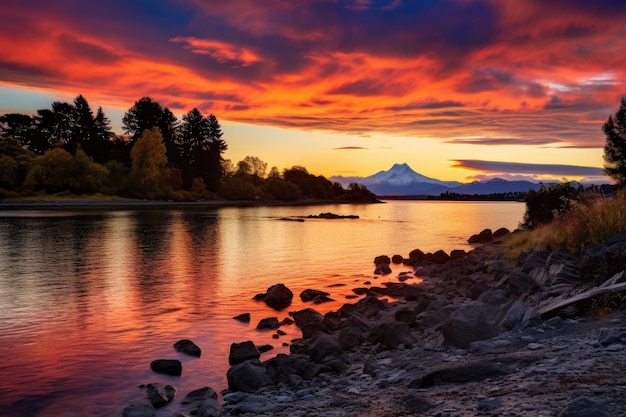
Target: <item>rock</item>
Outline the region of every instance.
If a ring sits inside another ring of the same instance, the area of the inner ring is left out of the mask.
[[[541,317],[535,309],[531,308],[527,308],[524,313],[521,324],[522,328],[533,327],[541,325],[543,321]]]
[[[495,307],[481,302],[473,302],[460,308],[453,312],[448,320],[444,324],[442,330],[444,336],[445,342],[461,348],[467,348],[471,342],[479,340],[486,340],[495,336],[499,333],[498,320]]]
[[[506,228],[498,228],[492,235],[492,239],[497,241],[501,240],[505,237],[510,234],[510,231]]]
[[[275,384],[282,383],[292,384],[296,383],[297,384],[302,382],[302,377],[312,363],[302,355],[290,355],[280,354],[265,362],[267,373]],[[297,375],[300,379],[293,377]]]
[[[152,383],[147,385],[147,393],[148,399],[152,405],[156,408],[161,407],[167,404],[172,401],[176,393],[176,388],[172,386],[161,383]]]
[[[459,259],[466,255],[467,253],[465,250],[455,249],[450,252],[450,259],[452,260]]]
[[[614,329],[601,328],[599,331],[599,335],[598,339],[599,343],[605,346],[615,343],[619,343],[623,337],[626,337],[626,334]]]
[[[413,249],[409,254],[409,264],[414,265],[423,261],[425,256],[424,252],[419,249]]]
[[[265,318],[261,320],[260,321],[257,326],[256,329],[262,330],[265,329],[277,329],[281,326],[277,317],[272,317],[270,318]]]
[[[340,330],[338,337],[338,342],[340,346],[343,350],[349,350],[356,347],[360,346],[362,343],[364,338],[362,330],[356,327],[345,327]]]
[[[513,296],[518,296],[531,293],[538,289],[539,289],[539,285],[529,274],[519,270],[517,270],[505,276],[500,282],[500,284],[506,287]]]
[[[208,387],[204,387],[190,392],[185,396],[181,402],[181,404],[185,405],[194,404],[198,404],[206,399],[210,399],[209,398],[217,400],[218,396],[216,392],[212,388]]]
[[[494,410],[502,406],[502,401],[498,399],[494,400],[489,400],[485,399],[478,402],[478,410],[481,411],[489,411]]]
[[[389,265],[389,263],[377,263],[374,272],[375,275],[387,275],[392,273],[392,271]]]
[[[289,315],[293,318],[295,323],[297,327],[301,328],[307,325],[312,324],[318,324],[323,322],[324,316],[320,313],[315,310],[310,308],[306,308],[295,312],[290,312]]]
[[[233,317],[234,319],[244,323],[249,323],[251,319],[250,313],[244,313],[237,316]]]
[[[525,306],[522,302],[518,300],[512,305],[506,314],[502,322],[502,326],[507,329],[512,330],[516,326],[521,323],[523,317],[526,310]]]
[[[163,359],[153,361],[150,365],[151,369],[155,372],[172,376],[180,376],[182,373],[182,365],[180,361],[177,360]]]
[[[473,244],[487,243],[492,241],[493,237],[491,229],[485,229],[478,234],[473,235],[468,239],[468,243]]]
[[[605,254],[607,250],[607,246],[594,244],[587,247],[583,250],[579,265],[580,272],[582,279],[594,280],[603,276],[606,268]]]
[[[190,356],[199,357],[201,356],[201,350],[192,340],[184,339],[179,341],[174,344],[174,349],[179,352]]]
[[[230,368],[227,373],[228,386],[231,391],[241,391],[251,393],[255,392],[262,387],[271,384],[272,382],[271,378],[267,374],[264,367],[251,361],[245,361]]]
[[[306,289],[300,293],[300,297],[302,301],[306,302],[308,301],[312,301],[317,298],[326,297],[330,295],[328,292],[320,291],[321,290]]]
[[[235,365],[251,359],[258,359],[261,354],[257,348],[252,341],[247,341],[240,343],[232,343],[230,348],[229,359],[229,365]]]
[[[374,261],[374,265],[378,265],[382,263],[384,263],[388,265],[391,264],[391,259],[386,255],[383,255],[375,257]]]
[[[375,326],[369,331],[368,340],[371,343],[379,343],[391,349],[395,349],[401,344],[410,349],[417,341],[410,332],[409,328],[405,323],[393,322],[389,322],[385,323],[382,323]]]
[[[587,398],[580,398],[568,404],[566,408],[559,414],[559,417],[614,417],[614,415],[602,404]]]
[[[285,308],[291,304],[293,297],[292,291],[283,284],[279,283],[272,286],[268,288],[265,294],[263,301],[270,307],[276,310],[281,310]]]
[[[266,344],[264,345],[257,346],[257,348],[260,353],[264,353],[273,349],[275,348],[272,345]],[[284,346],[286,346],[285,343]]]
[[[394,255],[393,255],[391,259],[391,262],[395,264],[402,264],[404,260],[403,256],[398,254]]]
[[[406,324],[410,326],[414,325],[417,319],[415,311],[412,308],[404,307],[397,310],[394,314],[395,320]]]
[[[343,355],[343,350],[336,339],[331,335],[323,333],[319,333],[309,342],[308,346],[309,354],[312,360],[319,362],[329,357],[336,358]]]
[[[217,399],[208,398],[203,401],[200,405],[197,411],[196,417],[218,417],[220,413],[219,410],[219,405]]]
[[[122,417],[157,417],[153,406],[149,404],[134,404],[124,408],[122,413]]]
[[[439,250],[434,253],[429,253],[425,255],[425,260],[436,264],[440,264],[441,265],[446,263],[450,258],[450,257],[447,253],[442,250]]]

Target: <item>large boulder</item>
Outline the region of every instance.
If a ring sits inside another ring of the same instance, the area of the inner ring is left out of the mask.
[[[152,383],[147,385],[147,393],[148,399],[152,405],[156,408],[164,406],[173,400],[176,393],[176,388],[170,385],[165,384],[161,383]]]
[[[434,253],[429,253],[425,255],[425,260],[436,264],[445,264],[450,258],[450,257],[447,253],[442,250],[439,250]]]
[[[279,283],[272,286],[268,288],[262,300],[270,307],[277,310],[281,310],[285,308],[291,304],[293,297],[292,291],[283,284]]]
[[[258,359],[261,354],[257,348],[252,341],[247,341],[240,343],[232,343],[231,346],[229,356],[229,365],[235,365],[244,362],[251,359]]]
[[[151,369],[155,372],[172,376],[180,376],[182,373],[182,365],[180,361],[173,359],[161,359],[153,361],[150,365]]]
[[[499,332],[497,308],[498,307],[481,302],[473,302],[462,307],[453,312],[442,328],[443,335],[446,343],[462,348],[468,348],[470,343],[479,340],[486,340],[495,337]]]
[[[228,386],[231,391],[239,391],[253,393],[262,387],[273,383],[263,366],[253,361],[245,361],[230,368],[227,373]]]
[[[184,339],[179,341],[174,344],[174,349],[178,352],[191,356],[200,357],[201,355],[201,350],[192,340]]]

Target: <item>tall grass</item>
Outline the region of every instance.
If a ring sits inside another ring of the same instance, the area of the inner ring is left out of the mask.
[[[543,225],[531,230],[518,231],[510,235],[503,243],[507,258],[515,259],[522,253],[540,246],[546,246],[554,250],[565,244],[571,253],[578,253],[588,245],[606,243],[607,239],[621,231],[626,229],[626,191],[622,191],[609,199],[596,194],[583,196],[580,201],[573,205],[569,211],[559,216],[549,224]]]
[[[626,192],[622,191],[612,198],[593,198],[577,206],[558,221],[564,235],[564,239],[568,247],[572,252],[577,253],[585,247],[591,244],[600,244],[605,243],[607,239],[626,228]]]

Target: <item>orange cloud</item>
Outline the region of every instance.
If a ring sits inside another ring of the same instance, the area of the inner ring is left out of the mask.
[[[6,25],[1,32],[0,83],[35,88],[57,89],[87,96],[91,102],[129,106],[141,96],[149,95],[178,112],[196,107],[226,120],[306,130],[320,130],[365,135],[377,133],[439,139],[447,143],[471,145],[511,145],[588,148],[602,146],[601,123],[614,111],[626,89],[626,72],[622,60],[626,42],[623,27],[626,9],[621,2],[606,0],[595,6],[584,1],[501,1],[473,2],[450,0],[429,4],[424,2],[307,0],[297,3],[236,0],[209,5],[199,0],[163,2],[148,9],[115,0],[99,5],[55,6],[35,0],[5,6]]]

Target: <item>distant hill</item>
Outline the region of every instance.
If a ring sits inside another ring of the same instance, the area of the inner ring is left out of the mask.
[[[388,171],[381,171],[367,177],[355,177],[333,176],[328,179],[337,182],[346,187],[351,183],[356,183],[364,185],[375,194],[381,196],[412,196],[421,195],[435,196],[445,192],[464,194],[497,194],[502,193],[525,192],[531,189],[537,190],[541,184],[525,181],[509,181],[497,178],[484,181],[477,181],[470,183],[462,183],[454,181],[443,181],[425,176],[416,172],[406,163],[394,164]]]

